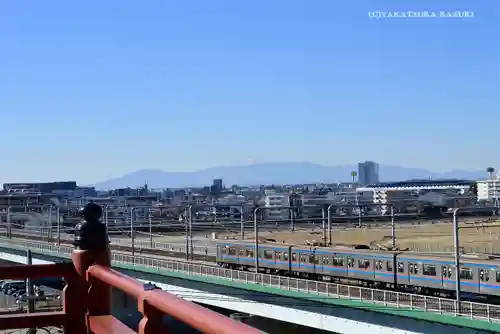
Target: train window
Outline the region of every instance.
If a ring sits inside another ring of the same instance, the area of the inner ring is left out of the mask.
[[[370,265],[370,261],[365,259],[359,259],[358,262],[358,268],[369,269]]]
[[[228,248],[226,247],[225,247],[221,248],[222,255],[223,254],[227,254],[228,252]]]
[[[500,272],[498,269],[496,272],[496,282],[500,282]]]
[[[348,257],[347,260],[348,267],[354,267],[354,259],[350,257]]]
[[[378,260],[375,263],[375,269],[378,271],[383,270],[383,266],[382,261]]]
[[[325,255],[322,260],[323,264],[328,265],[330,262],[329,256]]]
[[[236,248],[234,247],[229,247],[228,250],[228,254],[231,255],[236,255]]]
[[[431,264],[423,264],[423,275],[430,276],[436,276],[437,273],[436,266]]]
[[[460,271],[460,278],[463,279],[468,280],[472,280],[473,278],[473,274],[471,269],[469,268],[461,268]]]
[[[393,265],[392,261],[386,261],[386,271],[391,272],[393,271]]]
[[[254,254],[253,249],[246,249],[246,256],[249,257],[254,257]]]
[[[314,254],[310,254],[309,258],[309,262],[313,264],[317,264],[318,262],[317,263],[317,258]]]
[[[275,259],[277,259],[281,260],[282,258],[282,252],[275,252]]]
[[[404,263],[402,262],[398,262],[397,265],[398,269],[398,273],[404,273]]]
[[[339,256],[334,256],[332,260],[333,267],[334,266],[342,266],[343,268],[344,264],[344,258]],[[353,260],[350,258],[349,258],[349,259]],[[348,261],[349,263],[349,260]]]
[[[292,253],[292,261],[296,262],[297,261],[297,257],[296,253]]]
[[[267,259],[272,259],[272,255],[273,255],[271,251],[265,250],[264,251],[264,258]]]
[[[245,254],[245,249],[241,248],[239,250],[239,254],[240,256],[244,256]]]
[[[283,257],[285,261],[288,261],[288,252],[283,252]]]

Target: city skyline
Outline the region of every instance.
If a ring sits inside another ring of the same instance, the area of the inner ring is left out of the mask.
[[[142,186],[152,179],[161,179],[160,183],[165,184],[165,179],[169,180],[178,187],[186,187],[205,184],[221,177],[227,180],[225,174],[229,173],[232,184],[248,185],[254,183],[245,181],[238,181],[234,179],[254,179],[253,174],[260,180],[266,180],[254,184],[291,184],[331,182],[350,182],[352,178],[352,172],[356,172],[355,179],[362,184],[367,183],[429,179],[439,180],[444,179],[452,179],[481,180],[488,177],[488,168],[477,170],[467,170],[458,168],[441,171],[417,167],[380,164],[372,161],[364,161],[356,164],[324,165],[307,162],[258,162],[246,164],[229,166],[217,166],[189,171],[170,171],[162,169],[151,169],[145,168],[128,172],[105,179],[94,180],[87,182],[74,178],[79,185],[114,184],[116,180],[129,180],[116,188],[131,186]],[[0,183],[13,183],[64,182],[72,179],[52,179],[39,177],[34,179],[22,178],[9,180],[0,178]],[[375,178],[371,175],[371,182],[361,181],[360,165],[367,162],[375,163],[377,170]],[[179,176],[183,185],[177,184]]]
[[[198,170],[218,166],[244,165],[250,162],[308,161],[328,166],[371,160],[380,164],[448,171],[455,169],[474,171],[500,166],[500,152],[498,148],[500,51],[497,44],[499,38],[500,2],[379,0],[376,6],[367,2],[346,3],[318,0],[311,6],[302,1],[208,2],[121,1],[119,6],[90,0],[82,4],[71,2],[7,2],[1,5],[4,16],[0,22],[3,34],[1,54],[0,103],[4,136],[12,140],[0,147],[4,162],[0,167],[0,181],[69,179],[89,184],[142,169],[158,169],[175,172]],[[421,10],[467,10],[475,14],[467,19],[430,19],[385,20],[369,18],[369,11],[416,11]]]

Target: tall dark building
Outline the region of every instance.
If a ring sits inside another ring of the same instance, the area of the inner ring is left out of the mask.
[[[219,178],[218,179],[214,179],[211,187],[210,192],[215,195],[218,194],[220,194],[223,188],[223,180]]]
[[[363,186],[380,183],[379,182],[379,166],[377,163],[370,161],[366,161],[362,163],[358,163],[358,183]]]
[[[223,180],[219,178],[213,180],[213,186],[217,188],[218,189],[222,190],[223,188]]]

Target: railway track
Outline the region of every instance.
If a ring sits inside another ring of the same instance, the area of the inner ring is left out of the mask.
[[[177,252],[161,249],[157,249],[134,247],[134,249],[130,246],[126,245],[122,245],[110,244],[111,250],[122,252],[133,253],[137,255],[145,256],[149,255],[160,256],[167,258],[174,258],[178,259],[183,262],[186,260],[186,254],[183,252]],[[206,255],[194,253],[195,254],[190,254],[190,260],[208,262],[216,263],[216,257],[212,255]],[[17,239],[21,240],[38,241],[47,242],[47,238],[42,237],[34,235],[28,237],[25,235],[12,233],[12,238],[13,240]],[[73,244],[70,240],[60,239],[60,246],[72,246]]]

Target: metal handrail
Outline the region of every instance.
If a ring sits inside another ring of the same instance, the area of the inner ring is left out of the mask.
[[[168,242],[170,243],[155,241],[151,242],[150,240],[142,239],[135,239],[133,242],[135,248],[162,250],[174,252],[185,253],[186,246],[184,242]],[[113,238],[109,238],[111,245],[124,246],[131,247],[133,241],[129,239]],[[189,251],[199,254],[204,254],[210,250],[214,251],[216,247],[208,245],[206,246],[192,246]],[[44,238],[49,238],[49,232],[43,232],[41,233],[24,233],[27,239],[31,235],[41,236]],[[60,238],[61,241],[73,241],[74,237],[72,236],[65,236],[61,235]]]
[[[297,291],[317,295],[318,303],[333,298],[360,301],[391,307],[425,311],[442,314],[467,317],[476,320],[486,320],[492,322],[500,322],[500,306],[489,304],[462,301],[458,304],[455,300],[445,298],[425,296],[407,293],[375,289],[325,282],[314,281],[287,277],[226,269],[219,267],[146,257],[147,256],[132,256],[120,253],[112,253],[112,263],[140,266],[162,270],[185,273],[194,276],[209,276],[230,281],[248,284],[255,284],[290,291]],[[74,248],[66,246],[59,246],[43,243],[17,240],[14,246],[18,246],[56,253],[68,257]],[[0,240],[0,244],[12,245],[14,243],[4,240]]]

